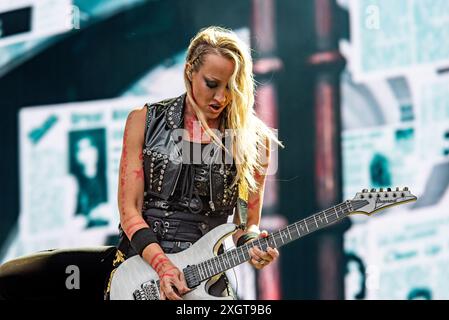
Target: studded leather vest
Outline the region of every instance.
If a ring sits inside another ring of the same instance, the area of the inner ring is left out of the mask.
[[[223,151],[212,143],[208,144],[194,143],[183,140],[183,119],[186,94],[177,97],[146,105],[147,113],[143,153],[144,175],[144,202],[142,210],[142,215],[156,235],[160,244],[164,251],[173,253],[185,248],[178,247],[195,241],[215,227],[226,222],[229,215],[233,214],[237,206],[238,192],[238,182],[232,185],[237,173],[235,164],[223,155]],[[120,226],[121,240],[119,247],[128,257],[135,254],[126,236]],[[227,146],[226,139],[231,138],[225,135],[222,142]]]
[[[157,208],[165,210],[183,210],[190,213],[209,216],[228,215],[232,214],[237,202],[238,194],[238,183],[232,185],[237,173],[235,164],[231,161],[225,161],[224,151],[212,143],[205,145],[197,143],[193,143],[183,140],[183,118],[186,94],[178,97],[147,105],[147,117],[143,153],[145,184],[144,202],[143,211],[153,208]]]

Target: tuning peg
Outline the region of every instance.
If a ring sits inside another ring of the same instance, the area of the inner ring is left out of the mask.
[[[372,188],[370,192],[376,192],[376,189],[374,188]]]
[[[409,190],[408,187],[404,187],[403,191],[408,191]]]
[[[364,189],[363,188],[362,193],[367,193],[368,191],[368,189]]]
[[[390,192],[392,191],[391,188],[387,188],[387,191]]]
[[[383,188],[381,188],[380,187],[379,192],[383,192]]]

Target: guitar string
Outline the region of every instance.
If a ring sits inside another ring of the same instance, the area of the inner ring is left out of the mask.
[[[230,269],[232,269],[239,264],[236,264],[234,267],[226,267],[226,261],[229,266],[233,265],[230,260],[231,257],[235,263],[235,256],[240,264],[250,259],[248,251],[250,248],[255,246],[255,242],[257,241],[259,247],[265,250],[265,246],[269,246],[270,237],[273,241],[272,243],[277,247],[276,239],[282,241],[282,246],[286,243],[282,240],[282,236],[281,232],[288,232],[290,236],[290,241],[297,239],[298,238],[293,239],[290,231],[296,232],[299,237],[304,236],[321,228],[343,219],[351,212],[354,212],[350,208],[354,205],[359,205],[361,201],[344,202],[289,225],[285,228],[272,233],[268,237],[258,239],[239,248],[233,249],[213,258],[198,264],[198,269],[200,264],[204,267],[205,270],[210,272],[212,276]],[[305,234],[301,235],[297,227],[297,225],[305,224],[307,231]],[[327,222],[323,226],[323,222],[321,214],[325,216]],[[317,216],[321,222],[321,226],[318,225]],[[236,284],[238,287],[238,281],[235,274]],[[203,272],[208,277],[208,272]],[[214,267],[218,272],[214,272]],[[337,211],[341,213],[340,217]],[[207,263],[210,263],[210,268]],[[219,261],[221,257],[222,262]]]
[[[229,261],[229,255],[236,255],[239,262],[242,258],[245,262],[247,260],[246,255],[247,255],[247,251],[250,247],[254,247],[256,241],[258,242],[259,246],[263,248],[268,242],[270,237],[282,241],[280,233],[283,229],[288,230],[289,228],[293,228],[295,224],[302,223],[306,223],[309,227],[311,222],[313,217],[317,215],[325,213],[328,219],[332,216],[337,216],[336,222],[340,217],[334,212],[333,208],[318,213],[310,217],[299,221],[294,224],[289,226],[270,235],[269,237],[256,240],[250,243],[252,245],[246,245],[227,252],[219,256],[225,256]],[[340,207],[347,206],[347,203],[343,203],[334,207]],[[218,256],[211,259],[217,261]],[[264,243],[260,243],[261,239]],[[328,212],[331,215],[327,215]]]
[[[273,233],[267,237],[256,240],[239,248],[234,249],[201,263],[212,276],[230,269],[234,267],[226,268],[226,261],[230,267],[232,265],[229,258],[232,258],[235,265],[235,256],[240,264],[250,259],[248,252],[250,248],[255,246],[256,241],[263,250],[266,245],[269,245],[270,238],[274,240],[275,247],[278,247],[276,243],[276,239],[280,240],[284,244],[281,233],[287,231],[290,236],[290,241],[294,240],[291,236],[290,229],[297,232],[300,238],[302,236],[297,229],[297,225],[305,224],[308,230],[303,236],[320,229],[316,217],[320,218],[320,215],[324,215],[327,222],[324,226],[329,225],[346,217],[349,213],[355,211],[348,205],[348,201],[346,201],[304,219],[298,221],[290,225],[285,228]],[[350,201],[351,206],[355,204],[359,204],[360,201]],[[337,211],[340,211],[341,215],[338,215]],[[218,272],[214,272],[214,267]],[[209,266],[207,263],[210,263],[211,269]],[[317,226],[315,230],[314,224]],[[222,258],[222,262],[220,262],[220,258]],[[321,217],[321,223],[323,221]],[[309,231],[309,226],[311,227]]]
[[[304,223],[308,226],[312,226],[315,221],[315,217],[321,214],[325,214],[328,219],[330,218],[337,217],[336,219],[326,224],[328,225],[339,220],[343,219],[349,211],[349,206],[345,201],[333,207],[317,213],[309,217],[292,224],[283,229],[273,233],[267,237],[256,240],[239,248],[234,249],[226,252],[220,255],[208,260],[201,263],[207,271],[211,271],[211,276],[230,269],[226,267],[225,263],[223,262],[225,269],[221,270],[222,268],[219,261],[220,256],[223,260],[227,258],[228,265],[231,265],[230,258],[231,255],[234,261],[234,256],[237,256],[237,261],[240,262],[241,260],[246,261],[250,258],[246,258],[247,252],[249,248],[254,246],[254,242],[258,241],[259,247],[263,248],[268,242],[270,237],[275,241],[278,235],[280,240],[284,243],[280,234],[285,228],[288,232],[290,228],[296,227],[297,224]],[[342,213],[341,217],[336,213],[336,209],[341,211]],[[260,240],[264,240],[264,244],[260,243]],[[206,264],[210,262],[211,268]],[[216,273],[214,270],[214,266],[218,272]],[[311,232],[310,230],[305,234],[309,234]],[[311,231],[315,231],[314,226]],[[348,210],[348,212],[345,212],[345,209]],[[319,225],[316,230],[320,228]],[[253,244],[251,247],[249,244]],[[207,272],[205,276],[208,276]]]
[[[310,222],[312,227],[314,221],[318,230],[319,228],[316,217],[323,213],[327,219],[327,221],[334,216],[336,217],[335,221],[328,222],[327,225],[342,219],[346,216],[345,208],[349,211],[348,203],[342,203],[318,213],[289,225],[285,228],[273,233],[267,237],[258,239],[239,248],[236,248],[206,261],[200,264],[206,267],[205,270],[209,272],[212,268],[211,276],[225,271],[229,269],[233,269],[236,286],[236,294],[238,297],[238,279],[235,271],[233,267],[229,268],[226,268],[225,258],[227,261],[229,266],[231,266],[228,256],[236,253],[239,263],[241,258],[245,261],[249,260],[246,257],[250,248],[255,246],[255,242],[257,241],[259,247],[264,249],[264,246],[269,244],[269,237],[273,238],[274,243],[276,244],[275,238],[279,235],[279,239],[284,243],[282,240],[281,231],[285,230],[289,231],[289,228],[293,228],[297,229],[297,224],[305,223],[308,227]],[[223,261],[222,263],[224,270],[220,264],[220,257]],[[338,215],[337,210],[343,213],[341,216]],[[214,272],[214,262],[215,264],[215,268],[218,272]],[[299,236],[302,235],[296,230]],[[305,235],[310,233],[310,229]],[[210,263],[211,269],[207,263]],[[315,226],[311,230],[314,231]],[[291,233],[289,232],[291,240]],[[206,271],[206,277],[208,275]],[[263,243],[260,242],[262,239]]]

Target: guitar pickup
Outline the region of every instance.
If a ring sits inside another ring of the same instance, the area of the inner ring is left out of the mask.
[[[188,287],[191,289],[196,287],[200,284],[200,280],[198,268],[197,266],[191,266],[189,265],[183,269],[184,276]]]

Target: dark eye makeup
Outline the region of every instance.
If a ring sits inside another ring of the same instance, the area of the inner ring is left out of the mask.
[[[205,80],[206,85],[210,88],[213,89],[217,87],[218,85],[218,83],[216,81],[207,79],[208,78],[204,78]],[[226,85],[226,89],[229,89],[229,85]]]
[[[214,81],[210,81],[212,80],[205,79],[206,85],[210,88],[215,88],[217,87],[217,83]]]

